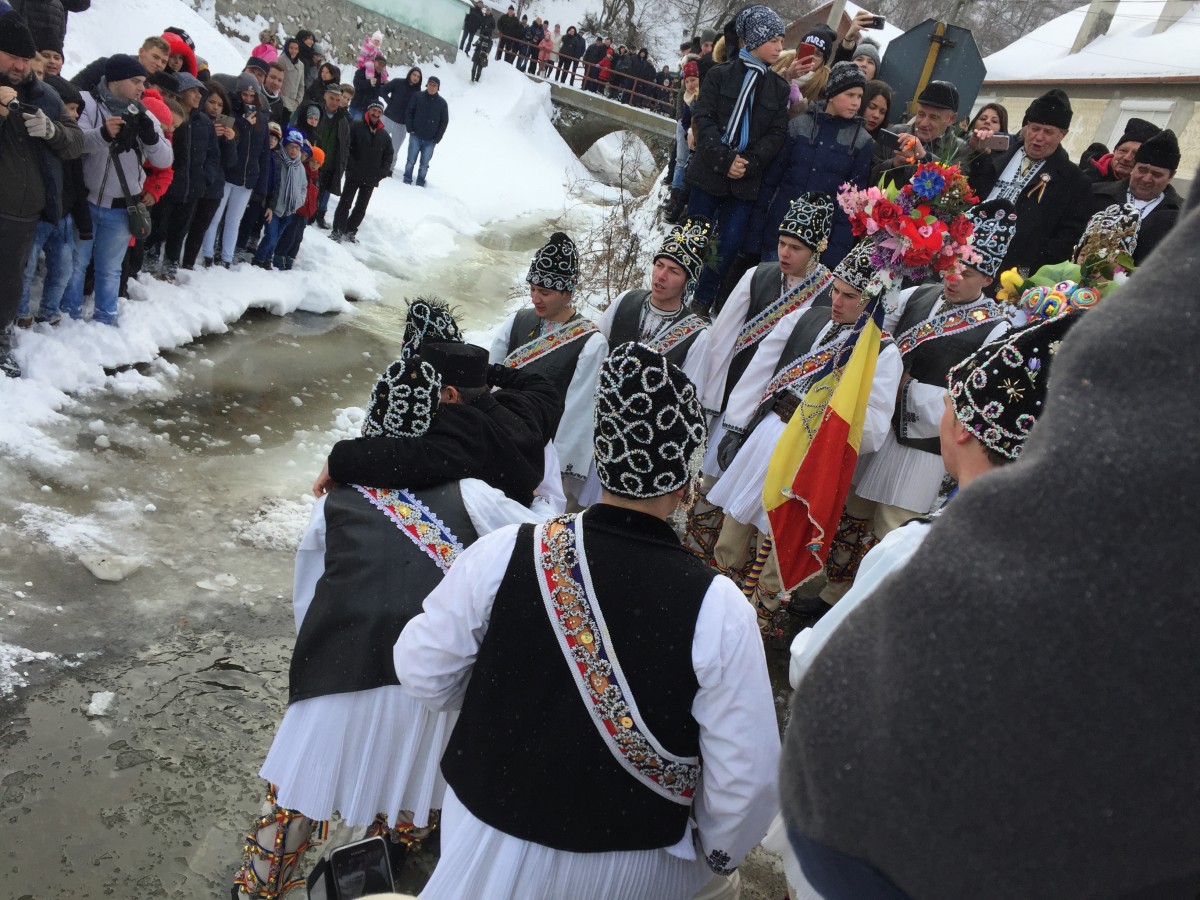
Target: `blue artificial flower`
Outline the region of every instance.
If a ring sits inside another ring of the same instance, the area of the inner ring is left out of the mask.
[[[912,183],[914,192],[923,199],[932,200],[940,196],[945,187],[945,178],[935,170],[927,170],[920,173],[913,178]]]

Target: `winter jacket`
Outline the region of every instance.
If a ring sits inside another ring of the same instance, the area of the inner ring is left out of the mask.
[[[563,37],[562,44],[559,51],[560,58],[573,59],[581,59],[584,55],[586,51],[586,43],[583,37],[578,34],[568,34]]]
[[[331,117],[324,113],[316,129],[316,144],[325,152],[325,161],[321,169],[322,187],[340,196],[342,179],[347,168],[350,136],[350,120],[344,110],[339,110]]]
[[[840,185],[847,183],[865,189],[869,184],[874,143],[861,118],[848,119],[829,115],[815,103],[806,113],[790,120],[784,145],[764,174],[760,191],[747,230],[742,250],[751,254],[761,254],[764,260],[774,260],[778,228],[792,201],[805,192],[818,192],[835,199]],[[836,207],[828,247],[821,259],[829,267],[836,266],[850,249],[854,241],[847,214]]]
[[[19,102],[35,105],[57,124],[57,132],[52,140],[46,141],[28,136],[23,116],[11,114],[0,122],[0,186],[0,215],[28,220],[42,219],[55,224],[68,212],[63,206],[63,161],[78,158],[84,150],[84,137],[80,128],[65,110],[63,102],[54,90],[30,74],[15,88]]]
[[[213,120],[201,109],[192,110],[188,122],[176,131],[173,143],[175,177],[167,198],[182,203],[193,202],[203,197],[206,189],[206,164],[213,147],[218,140],[214,131]],[[186,139],[186,151],[183,155],[179,152]]]
[[[263,60],[269,64],[276,62],[280,56],[278,48],[271,44],[261,43],[252,49],[251,56],[256,57]]]
[[[511,38],[517,38],[521,37],[523,30],[519,20],[516,16],[505,13],[498,21],[497,28],[502,37]]]
[[[306,194],[304,203],[295,214],[306,220],[311,219],[316,213],[318,205],[320,192],[319,185],[319,170],[313,171],[305,161],[304,167],[307,180]]]
[[[261,109],[257,112],[255,124],[251,124],[244,114],[244,105],[239,95],[234,95],[233,100],[233,113],[238,136],[236,150],[236,159],[234,165],[225,169],[224,176],[226,182],[235,186],[254,188],[268,162],[270,153],[268,118]]]
[[[217,138],[213,130],[213,120],[204,114],[208,128],[214,139],[207,150],[203,165],[203,185],[201,197],[210,200],[221,199],[224,190],[226,170],[233,168],[237,163],[237,139]]]
[[[1112,162],[1114,154],[1110,152],[1097,158],[1089,160],[1080,166],[1081,170],[1093,185],[1109,184],[1119,181],[1112,167]]]
[[[285,218],[294,214],[304,205],[307,195],[307,168],[302,155],[293,160],[287,154],[282,145],[272,154],[274,166],[277,173],[275,188],[267,197],[265,205],[272,211],[273,216]]]
[[[748,145],[741,154],[748,162],[742,179],[730,179],[727,173],[738,152],[724,143],[722,139],[745,76],[746,66],[738,57],[731,61],[713,67],[701,84],[700,92],[693,107],[693,128],[697,135],[697,147],[687,166],[686,182],[716,197],[732,196],[739,200],[752,201],[757,198],[763,173],[783,145],[787,131],[788,86],[782,77],[768,70],[758,83],[751,113]]]
[[[173,201],[185,202],[191,187],[192,177],[192,160],[193,152],[191,144],[191,119],[176,128],[170,138],[172,146],[173,156],[172,169],[173,175],[164,196]]]
[[[263,204],[264,208],[270,205],[271,201],[277,191],[279,174],[279,162],[278,155],[281,148],[277,148],[273,151],[268,152],[265,162],[260,168],[258,178],[253,186],[252,199]]]
[[[479,29],[479,35],[491,37],[494,33],[496,28],[496,20],[492,15],[490,9],[485,6],[485,11],[481,18]]]
[[[404,79],[393,79],[386,84],[380,93],[380,98],[385,100],[387,104],[384,115],[395,123],[405,123],[408,108],[414,95],[422,90],[421,83],[414,85],[408,84],[408,78],[413,71],[422,72],[419,68],[414,67],[409,70]]]
[[[1172,185],[1168,184],[1162,200],[1150,213],[1140,220],[1137,246],[1132,256],[1139,267],[1174,226],[1179,217],[1182,206],[1182,199]],[[1095,184],[1092,189],[1094,213],[1114,204],[1124,204],[1127,199],[1129,180],[1122,180],[1117,182]]]
[[[113,145],[103,124],[108,116],[117,114],[116,110],[129,104],[110,97],[111,108],[99,99],[108,95],[106,82],[102,78],[95,92],[84,93],[85,107],[78,124],[84,135],[84,174],[89,193],[89,201],[103,208],[112,208],[114,200],[124,197],[120,181],[110,162],[115,161],[125,175],[131,194],[135,196],[141,191],[145,178],[143,162],[161,169],[170,167],[174,157],[170,142],[163,136],[159,122],[143,110],[143,114],[149,116],[157,138],[153,144],[147,145],[127,134],[128,126],[118,133],[117,141],[130,141],[129,149],[123,149],[114,157],[109,153]]]
[[[161,36],[169,45],[171,55],[180,55],[184,60],[184,69],[194,77],[198,76],[198,67],[194,51],[183,38],[172,32],[164,32]]]
[[[483,19],[483,13],[476,5],[471,5],[464,18],[463,30],[470,33],[475,33],[479,28]]]
[[[394,153],[389,135],[381,122],[372,128],[364,113],[363,117],[351,125],[348,160],[345,176],[346,184],[374,186],[391,173],[394,161]]]
[[[353,77],[353,85],[356,90],[351,102],[351,108],[360,111],[364,110],[371,101],[379,99],[383,91],[389,83],[376,78],[376,84],[371,84],[370,79],[365,69],[357,69]]]
[[[37,50],[52,49],[62,54],[64,46],[68,12],[84,12],[90,7],[91,0],[9,0],[10,7],[22,16],[31,31]]]
[[[284,83],[281,91],[284,107],[292,113],[296,112],[299,108],[304,96],[304,64],[298,55],[294,60],[285,53],[279,55],[278,61],[284,68]]]
[[[431,95],[425,90],[414,96],[409,106],[406,117],[406,126],[409,134],[414,135],[423,140],[433,140],[435,144],[440,142],[448,125],[448,106],[444,98],[439,95]]]
[[[142,186],[142,193],[150,196],[156,203],[164,198],[174,179],[174,171],[173,166],[159,167],[147,163],[143,167],[145,176]]]
[[[598,65],[607,54],[608,47],[602,41],[597,41],[586,48],[581,58],[586,63],[593,65]],[[582,43],[583,38],[580,36],[576,35],[579,39]]]
[[[298,108],[301,115],[306,107],[315,105],[323,111],[324,109],[324,95],[326,83],[317,78],[306,90],[300,107]],[[335,78],[330,84],[338,85],[339,83]]]

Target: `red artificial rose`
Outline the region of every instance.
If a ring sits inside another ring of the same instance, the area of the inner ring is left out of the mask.
[[[865,215],[861,213],[855,213],[850,219],[850,223],[853,237],[862,237],[866,232],[865,219]]]
[[[934,250],[927,247],[915,247],[903,253],[903,260],[906,265],[914,268],[929,265],[934,259]]]
[[[954,268],[957,258],[953,255],[938,254],[932,262],[933,268],[936,272],[942,272]]]
[[[895,204],[885,199],[881,199],[874,204],[872,215],[881,228],[885,228],[897,222],[902,214],[901,209]]]
[[[974,230],[973,224],[965,216],[959,215],[952,220],[949,225],[949,234],[952,240],[956,243],[962,244],[967,242],[972,235]]]

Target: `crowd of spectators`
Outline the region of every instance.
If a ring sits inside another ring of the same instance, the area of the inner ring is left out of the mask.
[[[47,4],[8,5],[0,0],[0,201],[0,238],[7,250],[0,262],[0,370],[14,378],[21,372],[12,352],[18,330],[84,317],[86,296],[93,296],[92,320],[117,328],[128,281],[143,272],[170,283],[181,269],[249,264],[265,269],[291,270],[309,225],[331,230],[333,240],[354,242],[375,188],[392,173],[406,138],[409,143],[404,182],[424,187],[433,150],[448,126],[448,108],[436,77],[425,79],[418,67],[390,78],[380,32],[367,37],[348,81],[314,33],[303,29],[281,41],[274,30],[264,30],[240,72],[212,73],[189,34],[176,27],[145,38],[139,46],[91,61],[68,79],[62,71],[67,12],[87,9],[90,0],[72,0],[54,18],[44,15]],[[40,300],[35,291],[43,258]],[[330,223],[329,205],[338,198]]]

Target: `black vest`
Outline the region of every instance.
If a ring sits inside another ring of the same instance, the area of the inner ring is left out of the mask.
[[[926,340],[902,358],[904,370],[913,379],[924,384],[946,387],[950,370],[981,347],[999,320],[984,324],[943,337]],[[897,338],[930,318],[931,311],[942,293],[940,284],[917,289],[910,298],[896,328]],[[898,444],[940,455],[940,443],[938,438],[911,438],[904,435],[903,418],[903,398],[899,398],[893,416],[893,428]],[[939,315],[948,311],[944,306]]]
[[[289,703],[313,697],[399,684],[394,668],[392,649],[407,622],[421,612],[424,599],[442,580],[442,570],[387,515],[351,485],[337,485],[326,498],[324,512],[326,528],[325,570],[316,586],[313,599],[300,628],[290,666]],[[465,548],[478,538],[462,499],[458,482],[410,492],[447,526]]]
[[[494,602],[489,627],[479,650],[459,718],[441,763],[445,779],[473,815],[506,834],[564,851],[593,852],[652,849],[672,846],[684,836],[691,807],[670,801],[646,787],[618,763],[599,734],[591,712],[584,704],[549,618],[539,587],[540,567],[535,566],[532,524],[520,527],[513,553]],[[678,756],[699,756],[699,728],[690,711],[698,686],[690,654],[697,615],[714,573],[687,551],[665,522],[640,513],[598,503],[581,515],[585,549],[596,597],[625,676],[625,683],[650,731],[667,751]]]
[[[631,341],[638,341],[643,303],[650,293],[648,289],[640,289],[627,292],[622,298],[619,306],[612,318],[608,342],[611,349]],[[677,344],[663,355],[668,361],[677,366],[682,366],[692,345],[704,329],[698,329]],[[683,318],[688,315],[684,309],[678,317]]]
[[[533,372],[543,376],[552,382],[559,392],[560,399],[564,401],[575,372],[578,359],[590,335],[576,339],[568,344],[543,355],[534,361],[523,367],[524,371]],[[533,308],[529,307],[517,312],[512,323],[508,345],[509,354],[538,336],[542,320],[537,315]],[[570,321],[574,323],[584,317],[577,313]]]
[[[749,307],[743,323],[748,322],[781,298],[781,272],[778,262],[767,262],[757,266],[749,287]],[[761,342],[761,340],[735,354],[729,365],[721,411],[725,412],[731,392],[750,364]],[[831,305],[831,295],[827,288],[815,297],[810,308],[824,307],[828,309]]]

